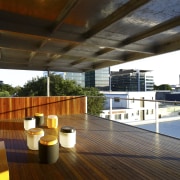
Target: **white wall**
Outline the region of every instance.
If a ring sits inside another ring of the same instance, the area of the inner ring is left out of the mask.
[[[132,121],[136,120],[140,120],[142,119],[140,111],[144,113],[143,114],[144,120],[150,120],[155,119],[155,103],[151,101],[154,100],[155,100],[155,93],[154,91],[148,92],[102,92],[107,98],[105,106],[105,111],[104,109],[100,116],[104,118],[108,118],[106,117],[110,115],[110,109],[109,111],[110,105],[110,98],[114,98],[112,100],[112,110],[111,119],[113,120],[117,120],[119,116],[119,119],[120,121],[125,120],[132,120]],[[142,101],[138,101],[141,99],[143,99],[144,97],[144,100],[151,100],[149,101],[144,101],[144,106],[142,106]],[[127,99],[132,99],[130,100],[125,100]],[[119,102],[118,99],[118,98],[120,98]]]

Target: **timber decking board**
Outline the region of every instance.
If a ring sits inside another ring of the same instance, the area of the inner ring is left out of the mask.
[[[38,158],[38,151],[28,150],[26,143],[26,133],[23,128],[23,120],[0,120],[0,140],[5,141],[10,177],[11,180],[30,179],[56,180],[57,179],[131,179],[168,179],[180,179],[180,140],[148,131],[100,118],[84,114],[79,115],[69,115],[59,116],[59,125],[58,129],[47,129],[46,124],[43,127],[45,131],[45,134],[53,134],[58,136],[59,129],[63,126],[67,125],[72,126],[77,130],[77,139],[75,147],[70,149],[60,147],[59,152],[59,158],[56,164],[40,164]]]

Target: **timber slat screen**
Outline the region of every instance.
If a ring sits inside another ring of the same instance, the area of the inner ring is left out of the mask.
[[[22,97],[4,98],[0,98],[0,119],[21,119],[27,116],[33,116],[36,112],[44,113],[44,117],[50,114],[62,115],[77,114],[85,113],[86,108],[86,104],[85,97],[83,96],[52,96],[50,97]]]
[[[0,140],[4,140],[6,147],[10,178],[12,180],[38,180],[77,179],[118,179],[139,180],[143,179],[174,180],[180,180],[180,140],[127,125],[88,115],[84,114],[77,115],[69,115],[59,116],[59,127],[56,129],[48,129],[45,124],[43,127],[46,134],[52,134],[57,136],[60,128],[66,125],[74,127],[76,129],[77,137],[75,148],[64,148],[60,146],[59,151],[59,160],[54,164],[39,164],[38,151],[28,150],[26,143],[26,133],[23,128],[23,120],[0,120]]]

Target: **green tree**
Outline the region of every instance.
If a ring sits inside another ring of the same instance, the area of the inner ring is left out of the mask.
[[[69,80],[65,80],[59,75],[57,75],[52,73],[51,75],[50,73],[50,95],[53,96],[73,96],[82,95],[89,96],[88,99],[88,112],[89,114],[98,115],[102,111],[104,104],[105,100],[104,95],[99,92],[98,89],[94,88],[83,88],[76,83],[75,81]],[[47,94],[47,77],[36,77],[38,78],[33,78],[32,80],[27,82],[18,92],[18,96],[46,96]],[[101,96],[98,98],[94,96],[96,96]]]
[[[10,95],[8,91],[1,91],[0,93],[0,97],[9,97]]]
[[[15,87],[15,88],[8,84],[6,84],[2,83],[1,85],[0,83],[0,95],[1,97],[5,97],[14,96],[15,93],[16,95],[16,91],[17,92],[19,87]]]
[[[77,95],[83,95],[83,91],[81,86],[78,85],[75,81],[71,80],[64,80],[60,75],[52,74],[50,76],[50,95],[55,96],[60,96],[64,95],[68,96]]]
[[[88,108],[87,112],[88,110],[88,114],[97,115],[99,115],[101,113],[104,106],[105,100],[105,98],[103,94],[99,92],[99,90],[95,88],[91,87],[87,88],[84,88],[84,95],[86,95],[88,97],[87,102]]]
[[[158,86],[154,85],[154,90],[170,90],[171,92],[172,89],[170,85],[166,84],[162,84]]]
[[[47,94],[47,81],[46,77],[35,77],[37,78],[32,78],[32,80],[29,80],[18,92],[18,96],[46,96]]]
[[[15,89],[10,85],[2,83],[1,85],[0,83],[0,91],[2,92],[6,91],[9,92],[10,95],[14,93],[15,91]]]

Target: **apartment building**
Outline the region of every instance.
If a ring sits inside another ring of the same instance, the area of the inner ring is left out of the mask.
[[[111,71],[111,90],[114,91],[153,91],[154,87],[154,76],[153,76],[151,71],[145,70],[126,69],[121,69],[118,71]]]
[[[114,92],[110,91],[112,92],[100,92],[104,94],[106,98],[106,102],[104,106],[104,109],[100,115],[101,117],[113,120],[124,121],[146,120],[150,120],[155,119],[155,103],[152,101],[155,100],[155,91],[137,92]]]

